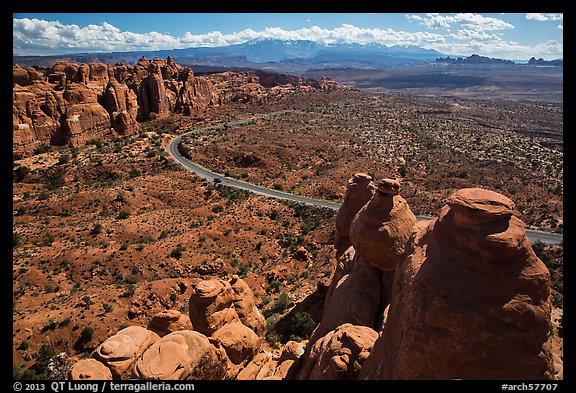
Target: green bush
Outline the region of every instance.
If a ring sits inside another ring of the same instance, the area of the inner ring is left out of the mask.
[[[130,212],[129,212],[125,210],[121,210],[117,216],[118,219],[126,219],[130,216]]]
[[[33,154],[36,155],[45,153],[49,151],[50,151],[50,146],[46,145],[40,145],[33,150]]]
[[[87,326],[85,327],[84,327],[80,334],[79,339],[80,342],[83,343],[87,343],[92,340],[94,332],[94,329],[88,326]]]
[[[222,212],[224,209],[224,207],[220,205],[215,205],[214,207],[213,205],[212,212],[217,213]]]
[[[282,292],[274,303],[272,307],[272,311],[276,313],[281,313],[289,307],[290,301],[289,295],[285,292]]]
[[[65,154],[61,154],[58,159],[58,164],[61,165],[65,164],[65,163],[69,162],[69,161],[71,157],[69,154],[63,153]]]
[[[186,250],[184,249],[186,248],[181,245],[183,244],[179,244],[170,252],[169,256],[173,258],[180,259],[182,255],[182,251]]]
[[[91,228],[90,234],[95,236],[96,235],[100,234],[102,232],[102,228],[101,224],[97,223],[96,223],[92,229]]]
[[[19,182],[31,172],[30,168],[26,166],[19,166],[13,173],[13,177],[16,182]]]

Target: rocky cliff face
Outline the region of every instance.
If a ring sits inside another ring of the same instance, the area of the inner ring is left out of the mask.
[[[31,153],[39,145],[80,145],[94,139],[100,139],[137,132],[139,122],[165,117],[175,111],[188,116],[201,117],[208,108],[231,102],[261,102],[271,100],[291,90],[308,88],[323,91],[333,90],[339,86],[327,79],[315,83],[303,78],[253,72],[233,73],[227,72],[198,78],[189,67],[181,67],[169,57],[165,60],[157,58],[150,60],[142,58],[133,66],[118,64],[114,66],[99,63],[89,64],[56,63],[46,75],[32,67],[24,69],[16,64],[13,65],[13,152],[25,155]]]

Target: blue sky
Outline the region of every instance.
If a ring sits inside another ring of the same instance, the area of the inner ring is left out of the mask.
[[[449,13],[435,14],[387,13],[291,13],[214,13],[138,13],[134,14],[112,13],[69,13],[55,14],[45,13],[40,14],[13,14],[13,50],[15,54],[28,55],[42,55],[89,52],[170,49],[200,46],[215,46],[239,43],[256,38],[307,39],[327,43],[345,42],[374,43],[389,45],[415,45],[450,55],[470,55],[474,53],[486,56],[510,59],[525,60],[533,56],[551,59],[563,57],[563,14],[533,14],[519,13],[511,14]]]

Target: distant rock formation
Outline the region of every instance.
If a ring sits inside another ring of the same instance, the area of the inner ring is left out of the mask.
[[[542,58],[536,59],[535,57],[531,57],[528,62],[529,65],[542,66],[552,66],[563,67],[563,59],[557,59],[549,61],[547,61]]]
[[[439,63],[456,64],[479,64],[483,65],[498,64],[512,65],[515,64],[513,61],[509,60],[495,58],[491,58],[474,54],[465,58],[452,58],[448,57],[442,58],[436,58],[435,62]]]
[[[191,69],[177,64],[169,56],[166,60],[156,57],[150,61],[143,56],[134,66],[119,64],[113,65],[100,63],[78,64],[59,61],[45,75],[34,67],[23,68],[13,63],[13,152],[24,155],[32,153],[35,148],[41,145],[82,145],[88,141],[129,134],[137,132],[139,122],[163,118],[176,111],[187,116],[202,117],[209,108],[229,102],[265,102],[275,99],[289,91],[311,89],[319,91],[328,91],[340,87],[328,78],[315,83],[305,78],[260,71],[236,73],[228,72],[197,77]]]

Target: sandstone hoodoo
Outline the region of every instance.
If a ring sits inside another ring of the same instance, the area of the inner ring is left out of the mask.
[[[56,64],[44,74],[32,67],[25,69],[16,64],[13,65],[13,152],[25,155],[42,145],[81,145],[91,140],[134,133],[138,131],[138,122],[167,117],[171,112],[178,112],[188,116],[203,117],[208,108],[214,107],[230,102],[265,102],[292,91],[310,89],[321,91],[332,91],[340,86],[326,78],[316,83],[304,78],[269,74],[261,84],[258,72],[224,73],[196,77],[191,68],[178,65],[170,57],[166,60],[155,57],[152,61],[143,57],[133,66],[119,64],[113,65],[98,63],[80,65],[61,61]]]
[[[321,320],[311,336],[299,370],[295,375],[299,379],[311,378],[311,370],[319,355],[313,355],[313,350],[320,351],[316,345],[334,332],[340,325],[347,324],[366,327],[379,332],[384,321],[384,311],[389,304],[392,278],[399,258],[416,220],[407,203],[399,194],[400,184],[398,180],[382,179],[374,187],[370,177],[364,174],[356,174],[349,180],[346,200],[342,206],[337,217],[341,234],[349,233],[353,245],[346,250],[339,259],[324,304],[324,312]],[[357,211],[353,219],[346,218]],[[345,223],[352,227],[346,229]]]
[[[415,217],[404,198],[399,195],[400,184],[398,180],[382,179],[376,183],[376,192],[369,202],[363,206],[353,219],[349,232],[351,242],[355,249],[366,262],[384,271],[394,271],[404,250],[404,246],[416,221]]]
[[[352,221],[357,213],[372,197],[376,189],[371,176],[363,173],[356,173],[348,181],[346,192],[343,200],[342,205],[338,211],[336,218],[336,236],[335,247],[337,251],[336,258],[339,259],[343,252],[347,250],[350,245],[349,232]]]
[[[523,223],[513,215],[514,203],[496,192],[475,188],[460,190],[452,195],[437,219],[417,225],[406,247],[406,251],[397,269],[387,321],[381,336],[376,343],[360,374],[362,379],[554,379],[552,356],[548,343],[550,327],[550,276],[546,267],[534,253],[525,233]]]

